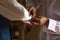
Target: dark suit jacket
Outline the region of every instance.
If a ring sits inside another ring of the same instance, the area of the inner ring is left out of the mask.
[[[37,10],[38,8],[38,7],[40,4],[41,0],[26,0],[26,6],[32,6],[36,8]]]
[[[48,18],[52,18],[52,19],[60,21],[60,0],[52,0],[48,8],[47,12],[47,16]]]

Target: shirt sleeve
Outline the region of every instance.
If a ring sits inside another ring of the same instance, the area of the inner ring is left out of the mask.
[[[1,0],[0,3],[0,7],[1,11],[0,9],[0,15],[1,15],[9,19],[10,20],[27,20],[31,19],[31,16],[29,16],[29,12],[26,10],[24,6],[19,3],[15,0],[4,0],[6,1]],[[27,17],[28,17],[28,18],[27,19]]]
[[[56,22],[58,22],[54,20],[49,18],[49,22],[48,29],[53,31],[56,32],[55,28],[56,26]]]

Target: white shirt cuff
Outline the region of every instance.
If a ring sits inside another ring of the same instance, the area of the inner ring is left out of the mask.
[[[56,26],[56,22],[58,22],[54,20],[49,18],[49,22],[48,29],[53,31],[56,32],[55,28]]]

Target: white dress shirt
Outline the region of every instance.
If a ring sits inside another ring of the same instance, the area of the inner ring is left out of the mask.
[[[60,21],[57,21],[49,18],[49,22],[48,29],[51,30],[55,32],[60,32]]]
[[[0,0],[0,15],[1,15],[5,17],[10,20],[14,21],[15,20],[29,20],[33,17],[29,16],[29,12],[26,10],[24,6],[17,2],[17,0]]]

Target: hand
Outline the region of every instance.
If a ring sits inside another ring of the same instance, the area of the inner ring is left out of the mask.
[[[48,20],[49,19],[45,17],[41,17],[40,21],[40,25],[45,25]]]
[[[29,11],[30,15],[32,15],[31,24],[34,25],[32,24],[37,25],[44,25],[48,19],[49,18],[43,17],[45,16],[39,17],[37,19],[36,14],[36,9],[33,7],[31,6],[26,9]]]
[[[44,17],[35,18],[37,17],[33,18],[32,18],[30,23],[33,25],[48,25],[48,18]]]
[[[35,17],[31,19],[30,23],[33,25],[40,25],[40,18],[37,18]]]
[[[33,19],[36,15],[36,9],[33,7],[31,6],[27,8],[28,12],[29,10],[30,16],[32,16]]]

